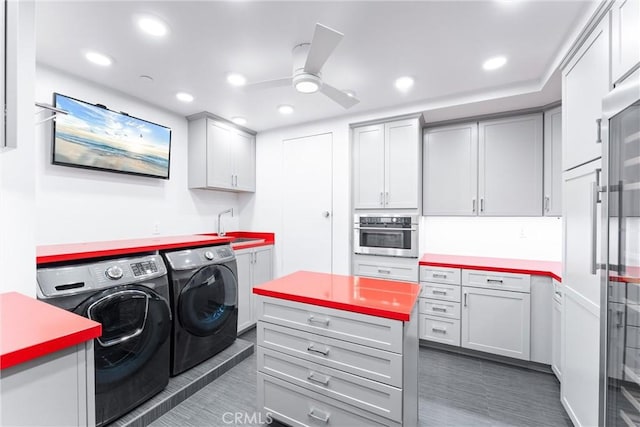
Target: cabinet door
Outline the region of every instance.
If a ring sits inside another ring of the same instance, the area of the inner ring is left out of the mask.
[[[463,287],[461,342],[462,347],[525,360],[529,360],[530,354],[530,295],[525,293],[467,287]]]
[[[477,151],[477,123],[466,124],[430,129],[424,132],[423,209],[424,215],[467,216],[477,215],[477,164],[478,160]]]
[[[268,247],[264,248],[256,248],[253,255],[252,278],[252,288],[257,285],[264,283],[273,279],[273,258],[272,254],[273,252],[272,247]],[[251,324],[255,323],[257,320],[256,305],[255,300],[256,296],[251,291]]]
[[[231,143],[234,138],[234,133],[231,128],[212,120],[207,120],[207,145],[206,149],[207,167],[207,186],[216,188],[229,189],[233,188],[234,163],[231,148]]]
[[[545,216],[562,216],[562,126],[562,117],[561,108],[558,108],[545,112],[544,117],[544,191],[543,208]]]
[[[561,324],[562,308],[561,303],[559,303],[554,300],[552,303],[552,363],[551,367],[558,380],[562,380],[561,369]]]
[[[492,216],[540,216],[542,212],[542,185],[543,181],[542,166],[543,156],[542,113],[523,116],[480,122],[479,127],[479,215]]]
[[[611,9],[612,40],[612,81],[617,82],[629,71],[635,67],[640,61],[640,1],[636,0],[616,0]]]
[[[384,196],[386,208],[418,209],[419,205],[419,189],[421,164],[420,151],[420,131],[417,119],[408,119],[385,124],[385,192]]]
[[[237,130],[232,136],[232,146],[234,165],[234,187],[236,190],[254,192],[255,190],[255,140],[254,136]]]
[[[238,292],[238,314],[237,331],[241,331],[252,325],[252,285],[251,281],[252,271],[251,272],[253,254],[251,250],[250,250],[236,252]]]
[[[602,117],[602,99],[609,91],[610,85],[609,62],[609,19],[605,16],[572,60],[563,71],[563,106],[563,169],[567,170],[595,159],[602,155],[602,146],[599,134],[599,125],[597,121]]]
[[[354,188],[354,208],[358,209],[363,208],[377,208],[379,209],[384,207],[384,174],[385,168],[384,161],[385,157],[384,136],[384,125],[380,124],[353,129]]]

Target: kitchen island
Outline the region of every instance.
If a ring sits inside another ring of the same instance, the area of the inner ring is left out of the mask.
[[[417,379],[418,365],[418,326],[417,305],[419,286],[413,283],[300,271],[255,287],[258,320],[257,331],[258,408],[268,417],[292,425],[383,426],[417,425],[418,413]]]

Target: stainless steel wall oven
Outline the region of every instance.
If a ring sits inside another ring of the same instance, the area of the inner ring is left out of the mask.
[[[359,254],[377,255],[416,258],[418,257],[418,215],[381,213],[354,214],[354,253]]]

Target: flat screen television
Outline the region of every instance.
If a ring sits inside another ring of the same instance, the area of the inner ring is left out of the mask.
[[[66,115],[58,114],[54,122],[53,155],[53,164],[146,176],[165,179],[169,179],[171,129],[151,122],[130,116],[125,113],[112,111],[103,106],[88,103],[54,92],[54,107],[67,111]]]

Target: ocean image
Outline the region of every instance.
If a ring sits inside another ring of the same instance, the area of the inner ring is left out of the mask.
[[[67,111],[68,115],[59,115],[56,119],[54,162],[59,163],[150,175],[164,178],[168,178],[171,129],[91,105],[62,96],[56,95],[56,107]]]

